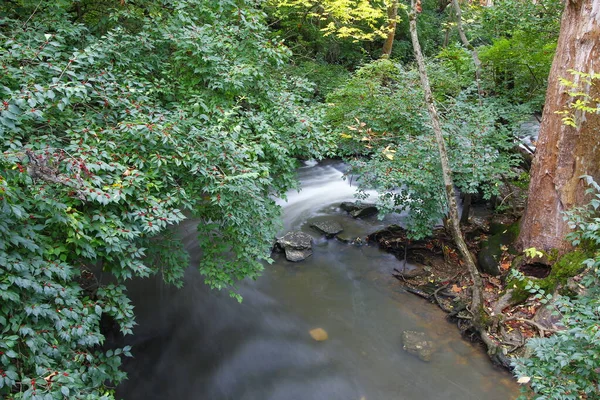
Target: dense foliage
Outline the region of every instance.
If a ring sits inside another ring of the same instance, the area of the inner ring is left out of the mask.
[[[328,148],[304,96],[312,94],[313,86],[300,78],[286,78],[279,68],[290,54],[282,43],[269,37],[264,16],[252,1],[158,1],[139,6],[125,2],[61,1],[53,2],[7,2],[0,7],[0,65],[3,77],[0,89],[0,165],[0,398],[111,398],[111,387],[124,377],[118,370],[121,354],[129,355],[129,349],[101,350],[104,337],[101,325],[116,323],[123,334],[131,332],[134,317],[122,282],[129,277],[160,274],[169,282],[179,284],[188,259],[170,228],[190,215],[198,220],[198,236],[204,255],[198,268],[212,288],[229,287],[244,277],[256,277],[268,255],[280,212],[273,199],[294,185],[295,157],[317,157]]]
[[[551,304],[556,315],[560,315],[560,329],[549,338],[530,339],[527,344],[530,354],[528,358],[519,359],[515,365],[515,373],[523,379],[529,382],[538,399],[567,399],[596,398],[600,397],[600,385],[598,379],[600,371],[600,218],[597,213],[600,208],[600,186],[593,181],[587,180],[592,186],[589,193],[594,195],[589,207],[571,212],[567,215],[574,231],[571,237],[575,245],[582,246],[595,256],[584,261],[584,272],[580,275],[582,279],[575,283],[577,291],[570,296],[555,294]]]
[[[323,0],[319,1],[297,0],[267,0],[266,8],[272,27],[280,36],[284,37],[290,48],[298,58],[310,58],[327,65],[342,65],[351,70],[363,63],[378,59],[382,54],[382,46],[389,28],[389,17],[386,10],[395,2],[391,0]],[[441,2],[427,1],[422,4],[422,13],[419,19],[419,28],[422,35],[423,48],[426,54],[434,54],[443,42],[442,25],[446,15],[439,9]],[[409,61],[413,59],[406,13],[406,4],[398,1],[399,11],[397,17],[396,33],[391,55],[395,60]]]
[[[560,17],[563,7],[562,2],[555,0],[547,0],[532,2],[526,2],[511,0],[501,0],[492,7],[483,7],[473,4],[466,8],[465,18],[469,21],[468,27],[477,44],[484,70],[484,82],[487,90],[517,103],[529,103],[534,111],[539,111],[544,103],[547,80],[556,47],[560,25]]]
[[[112,398],[113,387],[125,377],[119,370],[121,357],[130,355],[130,348],[108,350],[103,347],[107,331],[132,332],[135,317],[124,286],[126,279],[160,274],[165,281],[179,286],[189,261],[173,228],[186,217],[198,221],[198,238],[203,254],[198,268],[211,288],[233,288],[243,277],[256,278],[269,258],[270,243],[278,227],[279,209],[274,200],[296,185],[294,173],[298,158],[318,158],[334,152],[347,160],[362,189],[378,188],[383,211],[411,211],[407,222],[413,237],[424,237],[447,213],[438,156],[413,59],[404,4],[400,4],[395,41],[390,59],[379,60],[388,24],[389,0],[144,0],[7,0],[0,9],[0,398]],[[470,52],[458,40],[454,13],[448,2],[424,1],[418,24],[436,102],[439,106],[456,186],[463,193],[497,194],[500,180],[513,174],[515,129],[526,114],[540,110],[558,33],[561,4],[556,0],[529,2],[498,0],[490,8],[474,3],[464,4],[463,26],[481,58],[484,96],[480,98],[474,84],[475,67]],[[573,354],[565,332],[531,344],[535,357],[520,364],[518,372],[531,375],[538,393],[556,393],[535,377],[557,374],[564,399],[579,392],[593,393],[593,378],[583,366],[597,367],[597,330],[593,329],[597,274],[590,273],[586,298],[560,300],[568,333],[577,334],[579,350]],[[597,225],[580,216],[581,237],[594,244]],[[564,349],[557,365],[542,352],[552,346]],[[598,261],[590,260],[590,271],[596,271]]]
[[[340,151],[349,161],[352,168],[350,172],[360,177],[360,189],[378,188],[382,193],[381,204],[386,210],[409,211],[407,226],[415,238],[428,235],[433,227],[443,219],[447,211],[439,160],[436,154],[436,145],[427,120],[426,110],[416,71],[407,69],[389,60],[380,60],[364,66],[355,73],[348,83],[327,97],[328,106],[325,119],[333,128],[334,134],[341,138]],[[510,106],[498,99],[487,99],[480,105],[472,88],[462,88],[455,82],[453,69],[443,62],[435,62],[430,65],[432,79],[437,89],[436,96],[442,100],[444,130],[456,185],[463,193],[483,193],[486,198],[498,193],[498,182],[502,176],[510,177],[516,160],[509,151],[513,144],[512,130],[523,116],[519,108]]]

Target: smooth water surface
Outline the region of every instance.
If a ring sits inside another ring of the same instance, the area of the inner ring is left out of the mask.
[[[390,223],[402,221],[402,215],[389,216],[383,222],[376,219],[353,220],[337,207],[342,200],[353,200],[354,188],[342,179],[341,166],[335,164],[321,165],[309,164],[298,171],[304,190],[289,194],[287,203],[283,202],[285,230],[302,229],[315,237],[314,255],[299,264],[290,263],[280,254],[274,254],[275,261],[256,282],[244,282],[239,290],[245,299],[241,305],[224,293],[211,292],[205,288],[198,273],[192,268],[186,273],[186,286],[180,290],[167,287],[158,282],[135,281],[129,289],[135,303],[138,323],[133,340],[135,358],[125,363],[130,379],[119,388],[118,396],[127,400],[149,399],[248,400],[314,400],[471,399],[502,400],[516,398],[517,390],[509,374],[493,367],[481,349],[462,340],[455,326],[447,322],[439,309],[412,294],[405,293],[391,276],[392,269],[400,265],[398,259],[373,247],[348,245],[333,239],[327,240],[309,227],[307,221],[316,218],[337,219],[351,235],[362,236]],[[426,363],[403,351],[400,338],[403,330],[425,331],[436,344],[437,350],[431,362]],[[194,264],[198,259],[193,220],[182,226],[181,231]],[[326,342],[316,342],[309,336],[309,330],[317,327],[325,329],[330,337]]]

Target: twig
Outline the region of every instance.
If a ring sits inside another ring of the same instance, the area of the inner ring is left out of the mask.
[[[398,272],[398,275],[394,274],[392,274],[396,279],[400,280],[400,277],[405,283],[407,282],[403,274],[404,274],[404,271],[400,272],[398,269],[394,268],[394,271]]]
[[[22,27],[24,29],[27,25],[28,23],[36,13],[44,0],[40,0],[40,2],[39,2],[34,10],[27,20],[25,22]]]
[[[513,190],[512,192],[508,193],[502,200],[498,207],[501,207],[506,199],[507,199],[515,193]]]
[[[523,146],[529,153],[533,155],[534,153],[535,155],[535,150],[530,147],[525,143],[523,142],[518,143]]]

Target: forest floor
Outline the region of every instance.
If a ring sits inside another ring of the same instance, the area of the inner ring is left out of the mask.
[[[450,236],[441,228],[435,230],[433,237],[422,240],[409,240],[403,228],[394,225],[369,235],[368,240],[396,256],[400,261],[399,268],[394,269],[394,275],[406,290],[436,304],[448,314],[448,318],[456,322],[462,333],[471,340],[480,340],[479,335],[472,327],[469,306],[471,299],[472,280],[460,257]],[[493,361],[509,369],[512,357],[522,354],[526,340],[533,337],[545,336],[554,332],[553,320],[550,312],[542,309],[546,307],[531,295],[520,299],[515,298],[514,281],[508,278],[516,256],[508,244],[500,246],[497,275],[482,273],[485,308],[491,323],[488,336],[500,347],[502,354],[491,355]],[[470,250],[477,261],[477,256],[482,246],[493,234],[492,226],[509,228],[517,223],[518,216],[487,213],[487,215],[474,217],[462,228]]]

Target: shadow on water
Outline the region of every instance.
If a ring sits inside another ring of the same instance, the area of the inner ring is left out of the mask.
[[[274,262],[257,281],[242,282],[240,290],[245,300],[240,304],[226,294],[207,290],[198,272],[191,268],[186,273],[184,289],[178,290],[168,287],[157,281],[141,280],[131,283],[129,290],[135,304],[138,326],[132,339],[134,357],[124,363],[130,379],[118,389],[118,397],[128,400],[147,399],[323,400],[470,399],[511,399],[516,397],[516,389],[508,374],[493,368],[480,348],[463,341],[452,324],[445,321],[443,313],[431,305],[402,291],[389,273],[399,262],[392,256],[369,246],[356,247],[334,240],[325,240],[307,226],[307,219],[326,216],[337,220],[347,229],[362,236],[391,222],[399,222],[403,216],[391,216],[383,220],[352,220],[336,207],[339,202],[352,199],[354,189],[341,179],[340,169],[335,165],[313,165],[298,170],[304,189],[299,193],[290,193],[288,203],[283,203],[285,229],[301,229],[314,235],[316,243],[313,256],[299,264],[292,264],[276,253]],[[437,350],[429,364],[403,352],[400,338],[402,331],[407,329],[425,331],[436,343]],[[188,221],[180,228],[194,265],[199,258],[193,221]],[[307,333],[316,326],[328,331],[329,340],[317,343]]]

